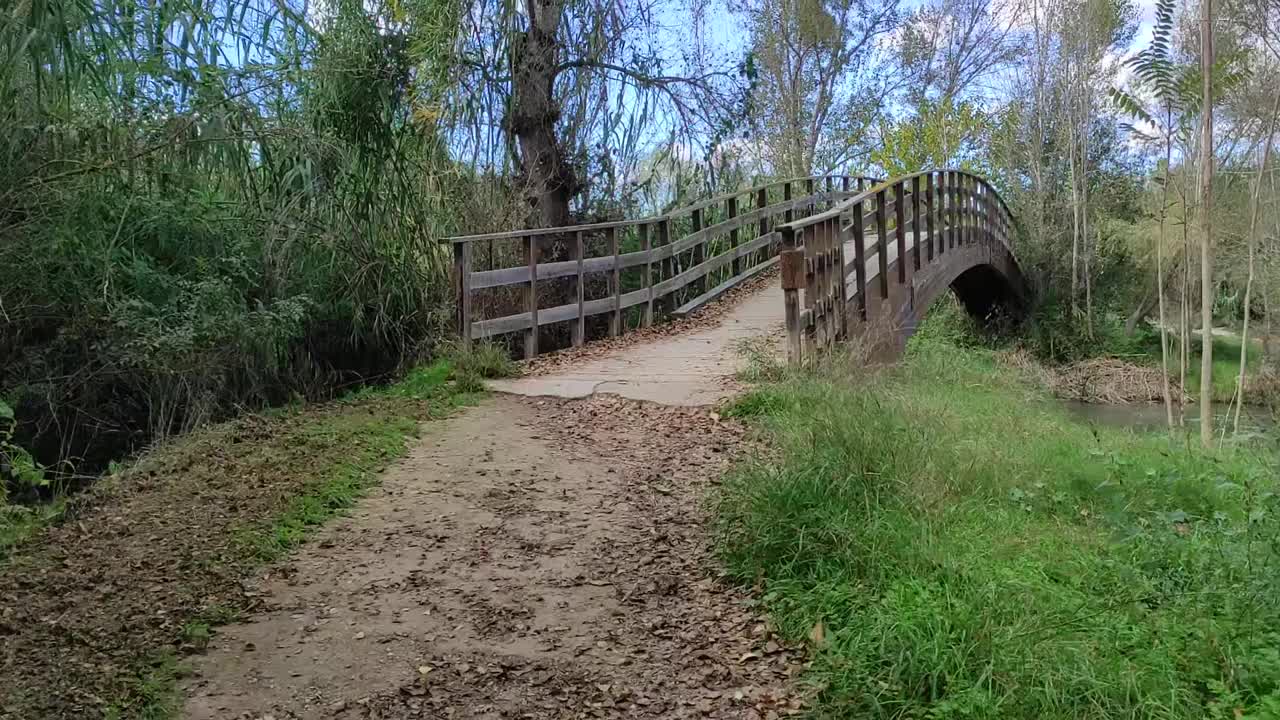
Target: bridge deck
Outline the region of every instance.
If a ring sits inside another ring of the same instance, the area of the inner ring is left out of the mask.
[[[545,374],[489,382],[493,390],[521,395],[578,398],[598,393],[610,393],[633,399],[672,405],[703,405],[714,404],[733,394],[737,383],[735,376],[747,364],[739,346],[745,339],[766,338],[775,352],[781,352],[784,320],[783,293],[777,281],[742,299],[712,326],[648,342],[629,345],[608,351],[599,357]],[[875,235],[867,235],[866,240],[868,283],[879,275]],[[890,241],[886,264],[891,268],[897,257],[896,244]],[[844,245],[847,258],[853,258],[854,248],[852,240]],[[915,246],[915,233],[907,233],[907,249]]]

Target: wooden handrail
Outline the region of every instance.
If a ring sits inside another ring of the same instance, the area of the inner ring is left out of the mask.
[[[1017,222],[1003,199],[985,178],[959,169],[926,170],[880,182],[833,205],[828,209],[777,227],[782,246],[783,287],[789,358],[798,361],[807,338],[810,345],[826,347],[848,335],[850,303],[856,311],[855,321],[870,322],[868,297],[879,297],[881,303],[888,302],[894,289],[900,287],[894,307],[914,303],[915,273],[930,272],[929,266],[961,247],[969,253],[965,262],[987,262],[997,251],[1016,266],[1008,235]],[[853,260],[845,260],[845,245],[853,247]],[[873,276],[875,291],[868,289]],[[875,254],[874,266],[867,265]]]
[[[778,234],[771,229],[779,223],[843,201],[877,179],[845,175],[828,175],[775,181],[720,195],[664,214],[634,220],[468,235],[441,239],[454,247],[457,320],[462,342],[509,332],[524,331],[525,356],[538,355],[538,327],[568,321],[574,346],[586,342],[585,318],[609,312],[609,334],[618,335],[627,329],[623,310],[643,304],[640,322],[647,327],[655,321],[658,305],[677,317],[692,311],[777,262]],[[511,286],[523,287],[524,311],[480,320],[473,319],[474,292]],[[475,241],[516,241],[523,247],[525,262],[518,266],[474,271]],[[566,278],[573,302],[552,307],[540,307],[538,288],[541,281]],[[548,238],[569,246],[569,259],[540,262],[539,255]],[[606,275],[610,297],[587,300],[586,275]],[[640,268],[641,289],[623,293],[623,270]],[[634,227],[641,249],[622,253],[620,235]],[[602,238],[608,242],[607,255],[586,257],[586,244]],[[690,230],[673,239],[673,223],[687,218]],[[722,214],[714,217],[709,211],[723,204]],[[802,183],[803,194],[793,196],[793,187]],[[743,208],[739,202],[744,199],[755,207]],[[708,290],[708,280],[714,278],[718,284]]]
[[[650,224],[666,220],[676,220],[692,215],[695,211],[707,209],[733,198],[797,182],[809,182],[820,179],[846,179],[868,183],[879,183],[878,179],[862,176],[838,175],[824,175],[773,181],[723,194],[660,214],[637,219],[612,221],[545,228],[539,228],[445,237],[436,241],[442,244],[509,239],[545,235],[559,235],[580,231],[586,232]]]

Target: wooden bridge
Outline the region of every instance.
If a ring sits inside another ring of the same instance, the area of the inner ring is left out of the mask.
[[[568,344],[579,346],[596,337],[613,336],[687,314],[765,270],[780,263],[788,357],[793,361],[856,335],[895,351],[902,348],[935,298],[952,288],[970,313],[984,320],[999,306],[1017,314],[1025,305],[1028,288],[1009,244],[1014,218],[997,192],[981,177],[959,170],[930,170],[884,181],[854,176],[826,176],[779,181],[713,198],[666,214],[637,220],[446,238],[453,245],[458,332],[463,341],[521,333],[526,358]]]

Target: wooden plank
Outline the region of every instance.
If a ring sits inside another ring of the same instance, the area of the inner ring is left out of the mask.
[[[656,294],[663,295],[678,290],[689,285],[712,270],[721,267],[733,259],[744,255],[767,244],[774,239],[775,233],[768,236],[763,237],[742,245],[734,251],[720,254],[671,278],[658,283],[655,287]]]
[[[886,193],[883,188],[876,193],[876,211],[875,215],[879,274],[878,278],[881,298],[889,298],[889,293],[887,259],[888,253],[887,220],[885,204]]]
[[[714,300],[727,291],[760,273],[778,264],[780,260],[780,255],[776,255],[723,282],[702,295],[688,302],[674,311],[675,316],[682,317],[691,313],[708,303]]]
[[[911,229],[915,239],[912,250],[913,262],[913,269],[918,272],[921,268],[921,253],[920,248],[922,235],[921,210],[921,177],[917,175],[912,178],[911,201],[912,208]]]
[[[642,321],[644,327],[652,326],[654,317],[653,264],[652,260],[646,260],[643,271],[642,285],[646,294],[646,303]],[[647,256],[652,249],[652,241],[650,232],[651,224],[645,224],[640,226],[642,252]]]
[[[727,200],[726,211],[728,219],[727,223],[733,225],[729,231],[729,245],[731,249],[736,248],[739,242],[739,226],[733,223],[738,214],[738,200],[737,196],[732,196]],[[732,275],[736,276],[742,274],[742,267],[741,258],[735,258],[732,267]],[[750,223],[741,223],[745,225]]]
[[[898,281],[900,285],[906,284],[908,265],[906,261],[907,254],[906,241],[905,212],[904,188],[902,182],[898,182],[893,185],[894,201],[895,235],[898,253],[897,257]]]
[[[571,341],[574,347],[581,347],[585,342],[585,338],[584,279],[583,267],[584,253],[583,231],[579,230],[574,234],[573,257],[577,264],[574,290],[578,310],[576,319],[571,328]]]
[[[469,348],[471,344],[472,302],[472,289],[471,285],[473,245],[460,243],[453,245],[455,261],[456,306],[457,324],[460,340],[464,348]]]
[[[530,276],[528,266],[471,272],[471,286],[473,290],[522,284],[528,282]],[[611,255],[584,259],[582,263],[584,274],[612,272],[616,261],[620,270],[646,264],[662,258],[653,256],[646,250],[617,255],[617,260]],[[575,259],[550,263],[540,263],[537,268],[537,276],[540,281],[575,275],[579,264]]]
[[[867,312],[866,293],[867,283],[863,202],[858,200],[853,210],[853,224],[852,235],[854,239],[855,254],[856,294],[858,298],[860,319],[865,322],[867,318]]]
[[[661,255],[662,251],[669,249],[671,224],[670,219],[662,219],[658,225],[658,247],[652,251],[656,259],[660,259],[659,278],[669,278],[674,276],[674,259],[671,254]],[[674,309],[671,300],[664,297],[665,293],[659,292],[655,287],[653,291],[661,300],[661,307],[665,312]]]
[[[757,233],[757,237],[766,236],[769,232],[769,217],[763,213],[759,213]],[[762,188],[757,192],[756,203],[756,211],[760,211],[768,206],[768,193],[766,188]],[[763,260],[765,256],[773,254],[767,251],[761,251],[759,260]]]
[[[523,330],[528,331],[532,326],[529,312],[478,321],[472,323],[472,333],[474,338],[483,338]],[[539,327],[567,321],[576,321],[578,313],[578,306],[576,302],[548,308],[540,309],[537,315]],[[583,306],[584,314],[588,317],[614,311],[618,298],[606,297],[599,299],[585,302]],[[622,309],[647,302],[647,291],[637,290],[622,294],[620,300]]]
[[[792,290],[801,289],[804,285],[805,264],[803,252],[792,247],[779,253],[781,268],[781,287],[785,290]]]
[[[524,337],[524,353],[526,359],[535,357],[538,353],[538,331],[537,282],[538,244],[538,236],[530,236],[525,239],[525,257],[528,268],[529,281],[527,285],[525,301],[526,312],[531,320]]]
[[[696,267],[703,264],[706,259],[706,244],[707,240],[705,237],[693,246],[692,251],[691,264]],[[694,235],[700,230],[702,230],[703,216],[703,211],[700,209],[696,209],[692,216]],[[705,291],[705,273],[697,277],[698,283],[694,285],[694,290],[695,294],[700,294]]]
[[[927,262],[932,263],[934,258],[934,246],[936,234],[936,198],[935,193],[936,175],[931,173],[925,176],[925,187],[927,211],[927,230],[928,234],[927,255]]]
[[[610,320],[610,335],[616,337],[623,333],[623,325],[620,300],[621,292],[621,279],[619,263],[619,243],[616,228],[611,228],[606,231],[606,236],[613,262],[612,272],[609,280],[611,294],[615,297],[617,304]]]

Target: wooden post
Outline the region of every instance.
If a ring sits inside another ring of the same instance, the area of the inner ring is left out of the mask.
[[[473,259],[473,250],[471,242],[453,242],[455,266],[456,316],[459,337],[463,348],[470,348],[472,339],[472,301],[471,278]]]
[[[756,208],[762,211],[758,221],[758,232],[757,237],[762,237],[769,233],[769,223],[768,219],[763,211],[768,205],[768,191],[767,186],[763,186],[757,191],[756,204]],[[772,256],[770,248],[762,248],[757,254],[757,258],[752,264],[753,266],[763,262]]]
[[[784,212],[784,223],[791,223],[794,218],[794,211],[792,207],[789,203],[793,199],[792,192],[792,185],[790,181],[786,181],[783,185],[784,202],[788,203]]]
[[[799,289],[804,281],[805,264],[803,252],[795,247],[794,230],[784,226],[781,230],[782,237],[780,258],[782,287],[784,292],[784,306],[787,337],[787,351],[788,361],[792,364],[800,364],[802,357],[799,298]]]
[[[936,239],[936,217],[937,213],[935,187],[937,177],[936,173],[930,173],[925,176],[926,181],[927,225],[927,262],[932,263],[934,256],[934,246]]]
[[[738,215],[738,197],[735,195],[728,198],[726,202],[727,206],[726,209],[727,219],[731,221]],[[739,231],[736,226],[729,231],[729,242],[730,252],[735,252],[739,244]],[[732,276],[736,276],[742,273],[742,259],[735,256],[732,262]]]
[[[697,267],[705,261],[707,243],[705,239],[693,245],[691,267]],[[703,227],[703,210],[699,208],[692,211],[692,232],[699,232]],[[692,283],[693,293],[695,297],[703,294],[706,290],[706,275],[704,275]]]
[[[671,221],[669,216],[661,218],[658,227],[658,247],[667,247],[671,242],[670,232],[671,226]],[[663,259],[660,263],[659,281],[664,281],[674,276],[675,259],[673,255]],[[663,314],[670,313],[675,307],[673,302],[674,294],[670,293],[659,298],[659,305]]]
[[[918,272],[921,267],[921,255],[920,246],[923,241],[921,226],[921,176],[917,175],[912,178],[912,188],[911,192],[912,202],[912,211],[911,228],[914,240],[912,249],[913,269]]]
[[[538,353],[538,337],[539,333],[538,316],[537,285],[538,235],[529,235],[524,246],[524,253],[529,272],[529,281],[526,291],[525,303],[526,309],[530,316],[531,326],[525,331],[524,346],[524,353],[526,360],[535,357]]]
[[[651,327],[654,319],[654,296],[653,289],[654,283],[653,278],[654,264],[651,258],[646,260],[643,270],[643,276],[642,280],[643,286],[647,291],[647,297],[644,309],[642,321],[644,327]],[[644,223],[640,227],[641,248],[643,252],[650,253],[653,247],[649,223]]]
[[[848,294],[846,281],[846,273],[845,244],[846,236],[843,219],[838,216],[835,220],[834,235],[836,297],[838,308],[838,339],[843,340],[848,339]],[[848,181],[846,176],[843,189],[847,191]]]
[[[809,200],[806,206],[806,217],[813,215],[815,211],[815,206],[813,197],[815,193],[815,186],[814,179],[811,177],[806,180],[806,192]]]
[[[959,183],[960,177],[958,173],[953,171],[950,175],[948,187],[948,202],[950,231],[948,242],[949,249],[955,248],[960,241],[960,224],[958,203],[959,199]]]
[[[584,285],[584,273],[583,268],[584,244],[582,231],[576,231],[574,235],[573,256],[576,261],[575,290],[577,309],[577,315],[571,326],[571,340],[574,347],[581,347],[585,341]]]
[[[867,319],[867,278],[865,252],[864,203],[861,199],[853,205],[853,225],[852,234],[854,241],[856,293],[858,297],[859,317],[864,323]]]
[[[893,187],[895,207],[895,235],[897,247],[898,282],[901,285],[906,284],[908,263],[906,243],[905,210],[905,201],[904,184],[900,181],[895,181]]]
[[[878,259],[880,298],[885,299],[889,297],[888,271],[887,251],[888,247],[887,230],[886,192],[882,189],[876,193],[876,220]]]
[[[609,227],[606,231],[609,248],[613,257],[612,269],[610,275],[610,287],[614,300],[614,311],[611,316],[610,329],[611,336],[620,336],[625,330],[622,318],[621,295],[621,277],[619,244],[616,227]]]

